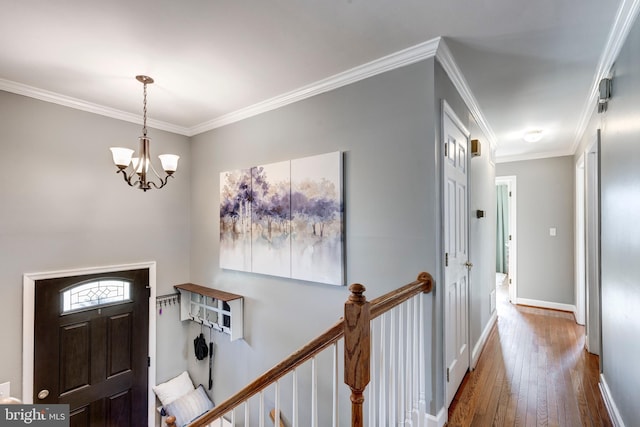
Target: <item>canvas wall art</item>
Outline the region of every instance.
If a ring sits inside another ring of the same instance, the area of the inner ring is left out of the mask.
[[[265,274],[336,285],[344,285],[344,247],[342,179],[342,153],[336,152],[221,173],[220,180],[220,268]]]

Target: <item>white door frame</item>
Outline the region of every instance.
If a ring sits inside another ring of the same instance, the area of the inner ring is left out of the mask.
[[[575,269],[575,303],[576,309],[574,313],[576,322],[581,325],[585,325],[586,295],[586,269],[585,226],[585,194],[586,189],[585,184],[585,156],[583,153],[576,163],[575,174],[576,183],[575,202],[575,252],[576,256]]]
[[[495,185],[507,185],[509,194],[508,200],[509,208],[509,234],[511,238],[509,242],[509,258],[508,262],[509,278],[509,299],[512,304],[517,304],[517,248],[517,176],[501,176],[495,178]]]
[[[467,191],[466,210],[467,262],[469,262],[470,251],[469,232],[470,223],[469,192],[469,165],[470,161],[469,146],[469,141],[470,133],[466,128],[446,101],[443,98],[442,103],[440,122],[441,128],[441,134],[439,140],[440,148],[443,149],[444,145],[444,131],[445,115],[449,117],[454,124],[463,132],[467,140],[466,171],[466,183]],[[441,257],[442,284],[446,283],[445,254],[445,244],[444,229],[447,224],[446,219],[444,198],[445,175],[444,152],[440,152],[439,158],[440,166],[440,184],[441,228],[442,232],[440,242],[442,259]],[[447,398],[448,391],[447,370],[447,329],[446,292],[442,292],[441,302],[443,309],[443,359],[444,363],[443,376],[445,409],[450,405]],[[472,362],[472,352],[470,349],[470,318],[469,313],[470,305],[468,301],[469,295],[467,291],[467,302],[465,306],[466,314],[466,327],[467,366],[471,370]],[[467,290],[470,288],[469,278],[470,274],[467,269]]]
[[[600,130],[598,130],[593,142],[585,151],[585,222],[586,232],[585,236],[586,252],[585,256],[586,276],[586,346],[588,351],[594,354],[601,355],[601,284],[600,261],[600,207],[599,174]]]
[[[25,273],[23,277],[23,350],[22,373],[22,401],[26,404],[33,404],[34,356],[35,345],[34,341],[35,315],[35,281],[64,277],[71,277],[90,274],[97,274],[139,269],[149,269],[150,298],[149,303],[149,345],[148,349],[150,360],[150,366],[148,372],[148,426],[155,426],[155,395],[152,389],[155,385],[156,373],[156,323],[155,308],[156,286],[156,262],[152,261],[139,263],[75,269],[34,273]]]

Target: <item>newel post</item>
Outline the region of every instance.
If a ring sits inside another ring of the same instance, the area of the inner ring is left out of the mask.
[[[370,379],[370,305],[363,294],[366,289],[362,284],[354,284],[349,287],[351,294],[345,304],[344,327],[344,367],[345,377],[344,382],[351,388],[352,414],[352,427],[363,427],[363,407],[364,397],[363,393]]]

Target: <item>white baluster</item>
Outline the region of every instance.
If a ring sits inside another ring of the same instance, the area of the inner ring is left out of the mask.
[[[292,427],[298,427],[298,386],[297,373],[297,369],[294,369],[292,375],[292,382],[293,380],[292,389],[293,398],[292,407]]]
[[[412,362],[413,326],[412,322],[413,318],[412,313],[412,306],[409,300],[402,304],[406,307],[406,334],[405,373],[406,382],[405,385],[405,425],[412,426],[411,419],[412,397],[412,387],[413,379]]]
[[[338,387],[339,381],[338,376],[338,347],[337,342],[332,345],[333,349],[333,391],[332,389],[333,397],[333,408],[332,427],[338,427],[338,411],[339,407],[338,396]]]
[[[396,421],[400,426],[404,425],[405,389],[406,375],[403,356],[404,350],[405,327],[403,305],[398,305],[398,345],[397,349],[398,353],[398,360],[397,362],[398,366],[397,373],[398,380],[397,385],[398,389],[397,400],[397,417]]]
[[[244,410],[245,408],[244,415],[244,423],[245,427],[249,427],[250,426],[249,419],[249,403],[250,402],[246,401],[244,403]]]
[[[388,425],[392,426],[396,425],[396,369],[397,367],[395,357],[396,357],[395,346],[397,338],[397,332],[395,326],[396,309],[389,312],[390,320],[390,338],[389,353],[390,357],[389,366],[389,410],[389,418]]]
[[[261,391],[259,394],[259,427],[264,427],[264,392]]]
[[[379,372],[380,376],[379,393],[379,415],[378,417],[380,426],[383,425],[386,418],[386,407],[388,403],[387,397],[386,380],[387,369],[385,365],[386,359],[386,351],[387,347],[386,342],[386,333],[387,313],[383,313],[380,317],[381,320],[380,325],[380,353]]]
[[[279,381],[275,381],[275,405],[274,422],[274,426],[275,426],[279,427],[280,423],[279,424],[280,416],[280,388]]]
[[[419,395],[420,426],[426,426],[427,422],[426,417],[427,413],[426,402],[426,371],[424,325],[425,316],[424,315],[424,310],[425,298],[423,294],[418,295],[419,303]]]
[[[314,356],[311,360],[312,376],[312,382],[311,386],[312,388],[311,392],[312,396],[311,397],[312,401],[311,420],[311,427],[318,427],[317,401],[317,372],[316,359]]]
[[[411,299],[413,306],[413,333],[414,331],[413,349],[412,353],[413,357],[412,380],[413,378],[412,399],[412,414],[413,426],[417,427],[421,427],[419,409],[419,362],[418,358],[419,354],[419,309],[420,293]]]
[[[375,368],[377,360],[376,353],[377,355],[377,349],[376,330],[375,326],[377,322],[375,318],[373,321],[370,321],[370,341],[371,339],[370,348],[371,349],[370,356],[370,367],[372,367],[370,374],[370,382],[366,389],[366,393],[365,404],[368,408],[368,421],[364,424],[371,425],[375,425],[376,394],[376,377],[377,377]]]

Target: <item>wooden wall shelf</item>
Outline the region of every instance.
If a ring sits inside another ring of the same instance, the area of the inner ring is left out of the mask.
[[[186,283],[173,286],[181,293],[180,306],[181,304],[181,320],[191,320],[213,328],[230,335],[231,341],[243,338],[243,296],[191,283]]]

